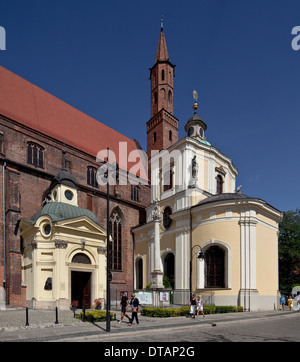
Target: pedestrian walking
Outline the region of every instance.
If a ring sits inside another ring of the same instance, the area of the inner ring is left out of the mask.
[[[139,304],[139,299],[135,297],[135,294],[132,294],[131,297],[130,305],[132,306],[132,317],[130,323],[129,321],[129,325],[133,324],[134,320],[135,319],[136,319],[136,323],[138,326],[139,322],[138,318]]]
[[[285,299],[284,295],[281,295],[280,302],[280,310],[284,310],[285,300]]]
[[[190,314],[192,318],[195,318],[196,312],[196,307],[197,303],[196,296],[197,295],[193,294],[190,302]]]
[[[201,296],[200,294],[197,298],[197,316],[199,315],[199,311],[203,316],[204,319],[205,315],[203,309],[203,301]]]
[[[293,300],[291,296],[289,296],[288,301],[288,306],[291,312],[292,309],[293,301]]]
[[[121,307],[121,317],[119,321],[119,323],[121,323],[125,315],[128,319],[130,323],[131,320],[130,318],[127,314],[128,302],[128,298],[123,291],[122,293],[121,291],[121,298],[120,302],[119,307]]]

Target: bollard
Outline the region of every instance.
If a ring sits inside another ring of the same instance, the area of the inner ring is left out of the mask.
[[[56,306],[56,319],[55,324],[59,324],[58,319],[58,309]]]
[[[28,307],[26,307],[26,322],[25,326],[29,326],[28,315]]]
[[[84,303],[82,308],[83,314],[83,322],[85,322],[85,308]]]

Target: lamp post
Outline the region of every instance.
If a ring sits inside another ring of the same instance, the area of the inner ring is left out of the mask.
[[[106,256],[107,262],[107,266],[106,275],[107,273],[106,282],[106,300],[107,298],[106,307],[106,331],[110,333],[110,310],[111,306],[110,289],[110,282],[112,279],[112,274],[110,270],[110,223],[109,218],[110,214],[109,209],[109,184],[110,178],[115,178],[116,182],[118,181],[119,177],[119,167],[117,163],[109,164],[109,147],[107,147],[107,155],[106,170],[103,175],[106,180],[107,188],[107,251]]]
[[[202,260],[202,261],[205,260],[205,256],[203,252],[201,247],[198,245],[194,245],[191,249],[190,266],[190,301],[192,297],[192,265],[193,251],[196,246],[199,250],[197,254],[197,259]]]
[[[107,273],[106,294],[107,301],[106,305],[106,331],[110,333],[110,280],[110,240],[109,242],[110,237],[110,233],[109,212],[109,148],[107,148],[107,172],[106,176],[107,180],[107,256],[106,254],[107,260]]]

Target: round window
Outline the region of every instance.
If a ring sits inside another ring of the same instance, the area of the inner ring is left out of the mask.
[[[70,190],[66,190],[65,192],[65,196],[67,200],[72,200],[73,196],[73,194]]]
[[[43,228],[44,232],[45,235],[49,235],[51,232],[51,225],[49,224],[45,224]]]

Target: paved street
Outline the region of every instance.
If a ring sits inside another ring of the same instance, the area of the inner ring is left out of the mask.
[[[93,336],[93,338],[87,338],[86,340],[109,342],[138,342],[159,342],[163,341],[170,342],[258,342],[300,342],[300,314],[293,314],[287,315],[279,315],[276,317],[271,317],[253,319],[231,320],[217,322],[215,326],[209,323],[204,324],[201,320],[197,323],[193,323],[189,326],[182,326],[161,330],[154,330],[141,332],[135,335],[129,334],[120,335],[116,336],[112,335],[108,336]]]
[[[300,312],[279,311],[232,313],[216,315],[207,315],[203,320],[202,316],[197,319],[182,317],[167,318],[163,319],[157,318],[140,317],[140,325],[129,326],[125,321],[120,324],[115,321],[111,323],[111,333],[106,333],[106,323],[85,323],[73,318],[73,314],[69,311],[59,312],[59,324],[55,324],[55,315],[53,311],[30,311],[29,316],[30,325],[26,328],[24,310],[9,311],[0,311],[0,341],[69,342],[149,342],[153,343],[158,342],[232,342],[291,342],[289,341],[300,342],[299,326],[300,322]]]

